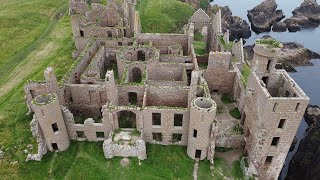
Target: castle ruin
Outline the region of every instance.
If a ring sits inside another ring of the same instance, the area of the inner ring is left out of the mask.
[[[283,70],[275,69],[276,61],[274,57],[278,54],[280,48],[261,41],[255,45],[253,61],[249,62],[245,60],[242,40],[234,43],[229,41],[229,32],[222,32],[220,10],[212,18],[199,9],[190,20],[183,34],[164,34],[142,33],[139,15],[135,8],[137,0],[108,0],[107,5],[102,5],[99,0],[92,0],[90,4],[83,0],[70,0],[70,10],[73,36],[76,48],[72,55],[76,59],[74,64],[59,84],[51,67],[44,72],[45,82],[28,82],[25,87],[26,100],[30,111],[34,113],[32,124],[32,131],[38,142],[38,154],[29,154],[27,160],[40,160],[47,151],[65,151],[69,146],[71,141],[103,141],[103,148],[106,159],[116,156],[135,156],[142,160],[147,158],[146,143],[187,146],[187,153],[190,158],[197,160],[209,159],[213,164],[215,147],[225,147],[242,148],[248,162],[247,173],[262,179],[277,179],[308,103],[309,99],[291,77]],[[234,105],[241,113],[241,119],[237,120],[230,115],[218,113],[222,94],[231,94],[235,101]],[[211,53],[205,57],[197,56],[194,49],[194,33],[196,29],[206,30],[206,50]],[[250,74],[247,80],[242,73],[245,68],[250,68]],[[243,128],[243,133],[233,133],[233,127]]]

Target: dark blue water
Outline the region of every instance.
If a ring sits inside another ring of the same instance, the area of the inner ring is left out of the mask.
[[[320,47],[317,41],[320,39],[320,28],[315,28],[317,29],[303,30],[295,33],[285,32],[277,33],[279,32],[269,32],[265,33],[257,34],[253,32],[251,37],[248,39],[246,39],[246,45],[250,45],[254,44],[255,40],[267,34],[283,42],[296,42],[302,44],[307,48],[315,52],[320,53]],[[217,4],[221,6],[229,6],[234,16],[238,16],[245,20],[249,21],[247,17],[247,11],[253,8],[264,0],[216,0],[211,4]],[[292,17],[292,12],[295,8],[299,7],[303,0],[277,0],[278,9],[282,9],[286,17]]]
[[[310,98],[310,104],[316,105],[320,105],[320,59],[315,59],[311,61],[315,66],[310,66],[294,67],[298,71],[295,73],[290,73],[291,76]],[[295,33],[291,33],[287,31],[279,33],[277,32],[270,32],[258,34],[252,31],[252,36],[248,39],[246,39],[246,45],[252,45],[259,38],[265,35],[269,35],[282,42],[296,42],[303,45],[307,48],[315,52],[320,53],[320,47],[319,43],[320,37],[320,28],[315,28],[317,29],[303,30]],[[238,16],[245,20],[249,22],[247,15],[247,11],[253,8],[264,0],[216,0],[211,4],[217,4],[221,6],[229,6],[234,16]],[[298,139],[297,143],[293,151],[288,154],[286,161],[281,174],[279,178],[281,180],[285,178],[289,167],[289,163],[292,158],[296,152],[301,141],[305,135],[305,132],[308,126],[304,120],[301,123],[296,135]],[[295,8],[299,7],[303,0],[277,0],[278,9],[282,9],[286,17],[292,17],[292,12]]]

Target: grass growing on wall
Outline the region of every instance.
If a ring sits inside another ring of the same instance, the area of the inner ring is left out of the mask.
[[[193,44],[194,44],[194,48],[196,55],[200,55],[199,56],[207,54],[206,47],[206,42],[200,41],[194,41]]]
[[[249,66],[245,63],[242,70],[242,71],[243,82],[246,88],[247,85],[249,76],[251,72],[251,70]]]
[[[184,25],[188,23],[189,18],[194,14],[194,10],[191,6],[186,3],[181,2],[177,0],[138,0],[137,10],[139,11],[141,22],[142,27],[142,31],[146,33],[181,33]]]

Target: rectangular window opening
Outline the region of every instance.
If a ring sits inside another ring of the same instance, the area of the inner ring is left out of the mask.
[[[161,113],[152,113],[152,125],[161,126]]]
[[[85,136],[84,131],[76,131],[77,137],[80,138],[85,138]]]
[[[281,137],[273,137],[271,145],[273,146],[277,146],[279,142],[280,138]]]
[[[300,103],[297,103],[297,104],[295,108],[296,113],[299,109],[300,105]]]
[[[180,142],[182,138],[182,134],[173,134],[172,137],[172,143]]]
[[[160,142],[162,142],[162,133],[152,133],[153,139],[154,140]]]
[[[52,124],[52,126],[53,132],[57,132],[59,129],[57,123],[56,123]]]
[[[193,132],[193,137],[196,138],[197,138],[197,130],[195,128]]]
[[[174,126],[182,127],[183,125],[183,114],[174,114]]]
[[[272,163],[273,157],[274,156],[267,156],[265,161],[265,165],[270,165]]]
[[[270,60],[268,60],[267,69],[269,72],[271,69],[271,65],[272,61]]]
[[[105,138],[104,133],[105,132],[96,132],[96,137],[99,138]]]
[[[285,124],[286,120],[287,119],[281,119],[278,125],[278,128],[283,128]]]
[[[59,150],[58,147],[57,143],[52,143],[52,148],[54,151]]]
[[[195,157],[195,158],[199,158],[197,159],[201,158],[201,150],[196,150]]]

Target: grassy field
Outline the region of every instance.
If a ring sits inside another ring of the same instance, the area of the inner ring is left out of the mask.
[[[139,12],[142,26],[142,31],[146,33],[150,32],[163,33],[176,33],[181,32],[184,25],[188,23],[188,20],[193,14],[195,12],[193,8],[189,5],[176,0],[139,0],[137,8]]]
[[[36,143],[31,133],[30,128],[31,115],[27,116],[27,109],[24,98],[23,88],[28,79],[42,80],[45,67],[53,66],[60,81],[74,61],[71,57],[71,53],[75,49],[72,38],[70,18],[67,14],[68,0],[45,1],[41,0],[0,0],[0,40],[1,45],[0,58],[0,148],[5,154],[0,161],[0,179],[139,179],[191,179],[194,160],[189,159],[186,153],[186,147],[175,146],[147,145],[148,159],[142,162],[142,165],[138,165],[138,159],[132,158],[130,166],[121,169],[119,162],[121,158],[115,158],[111,160],[106,160],[103,155],[101,143],[73,142],[67,151],[59,153],[47,153],[41,162],[25,162],[26,156],[23,150],[27,149],[27,144],[32,144],[36,147]],[[177,2],[177,7],[170,6],[166,16],[175,16],[177,19],[168,21],[166,28],[162,27],[161,32],[173,32],[179,29],[184,22],[178,21],[179,17],[191,16],[194,11],[189,7]],[[208,162],[202,162],[199,171],[199,177],[206,179],[211,179]],[[140,11],[147,11],[150,5],[158,4],[153,0],[140,0]],[[152,27],[159,24],[151,18],[150,22],[156,23],[148,25]],[[180,7],[186,8],[187,14],[181,13]],[[166,7],[164,0],[156,1]],[[18,164],[9,164],[17,160]],[[163,13],[163,9],[156,13]],[[31,151],[36,152],[36,148]]]

